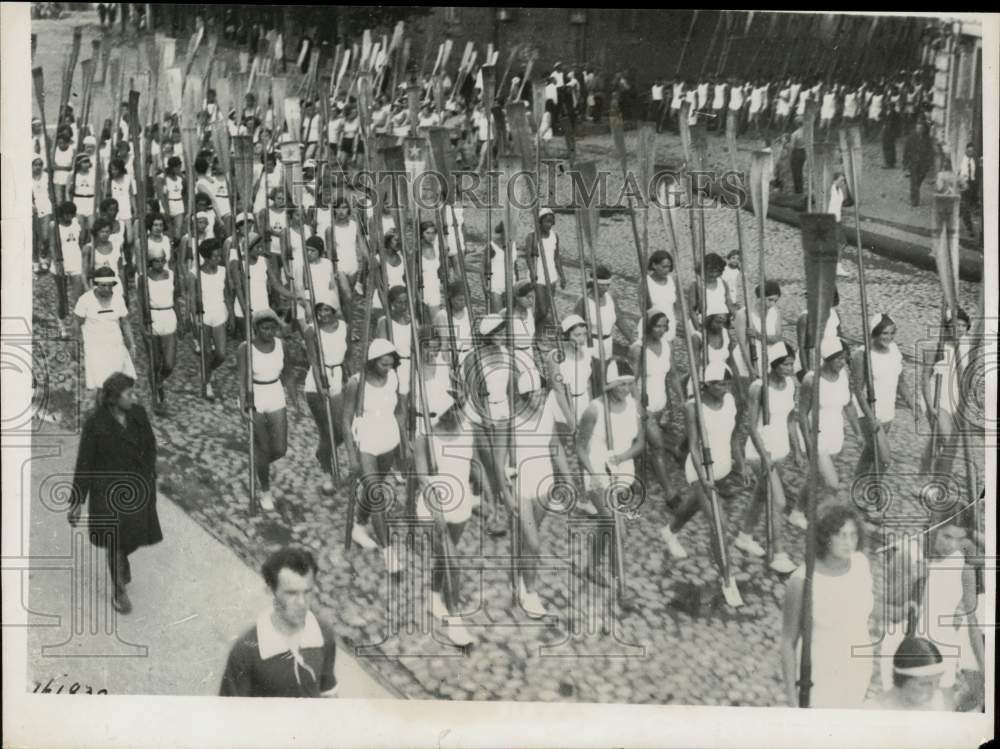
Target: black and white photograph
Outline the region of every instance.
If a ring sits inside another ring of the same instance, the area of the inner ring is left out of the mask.
[[[11,746],[733,746],[974,747],[995,737],[998,51],[998,14],[584,8],[2,2],[3,295],[2,346],[4,737]]]

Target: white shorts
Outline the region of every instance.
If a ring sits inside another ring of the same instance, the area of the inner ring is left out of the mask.
[[[446,522],[452,524],[459,524],[468,521],[472,514],[473,504],[471,490],[466,482],[450,476],[437,476],[432,479],[432,484],[423,488],[419,496],[419,500],[416,504],[417,516],[422,519],[429,519],[433,518],[431,506],[443,512]]]
[[[227,324],[228,318],[228,309],[223,305],[218,306],[209,306],[204,309],[202,320],[203,324],[209,327],[216,327]]]
[[[170,217],[185,216],[185,208],[183,200],[175,200],[167,199],[168,207],[168,212]]]
[[[354,419],[353,430],[355,439],[360,451],[375,456],[385,455],[398,447],[401,441],[399,426],[395,417],[391,415],[388,419],[382,418],[378,415],[369,415]]]
[[[92,217],[95,212],[95,199],[92,197],[74,197],[74,203],[77,209],[77,214],[82,217]]]
[[[174,310],[172,308],[163,310],[155,309],[150,309],[151,319],[151,326],[153,334],[157,336],[165,336],[174,334],[177,329],[177,318]]]
[[[271,413],[283,410],[286,406],[285,392],[280,380],[276,382],[264,384],[254,382],[253,388],[254,400],[254,408],[259,413]]]
[[[712,472],[712,479],[717,483],[729,475],[732,470],[732,463],[731,454],[717,459],[713,455]],[[690,453],[685,463],[685,478],[689,484],[693,484],[698,483],[698,477]]]
[[[63,169],[55,168],[53,172],[53,185],[58,186],[68,186],[72,172],[67,169]]]
[[[82,266],[82,253],[78,248],[74,247],[70,248],[62,247],[63,263],[63,271],[68,274],[81,275],[83,271]]]

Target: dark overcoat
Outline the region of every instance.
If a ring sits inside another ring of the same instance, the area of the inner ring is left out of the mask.
[[[115,419],[109,409],[100,407],[87,417],[83,427],[74,477],[73,503],[88,503],[88,523],[90,539],[95,546],[106,547],[113,533],[120,549],[127,554],[142,546],[152,545],[163,540],[156,508],[156,441],[147,414],[141,406],[135,404],[127,413],[125,427]]]

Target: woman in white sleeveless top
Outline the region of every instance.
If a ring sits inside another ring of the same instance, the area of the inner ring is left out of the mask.
[[[174,255],[172,245],[170,238],[166,233],[166,220],[162,215],[156,214],[149,214],[147,217],[147,248],[150,253],[155,251],[162,252],[167,262],[168,267],[175,269],[173,261]]]
[[[465,293],[465,284],[460,280],[452,280],[449,284],[447,290],[448,297],[446,303],[450,307],[451,319],[450,326],[454,329],[455,346],[458,356],[458,361],[460,365],[471,352],[473,347],[471,318]],[[437,314],[433,323],[445,340],[445,344],[449,351],[451,347],[448,310],[442,308]]]
[[[381,272],[383,265],[385,273],[385,289],[388,290],[395,286],[407,286],[407,269],[402,255],[398,233],[395,228],[391,228],[384,234],[382,255],[384,262],[380,261],[380,267],[377,271]],[[381,311],[382,307],[381,295],[377,289],[373,289],[373,309]]]
[[[225,361],[227,338],[227,327],[231,314],[231,303],[229,299],[226,268],[222,264],[222,243],[214,238],[203,241],[197,250],[200,258],[198,269],[202,301],[202,314],[199,322],[197,315],[196,301],[197,287],[193,272],[188,279],[187,299],[191,301],[188,306],[196,326],[200,324],[204,326],[206,350],[199,352],[205,359],[206,373],[208,380],[206,384],[206,399],[213,400],[215,396],[211,380],[212,375]],[[266,295],[262,300],[253,299],[251,310],[267,309]],[[194,339],[197,343],[196,352],[200,344],[197,327],[194,328]]]
[[[778,351],[783,343],[782,319],[779,304],[781,293],[779,284],[773,280],[765,281],[764,293],[766,306],[765,323],[762,327],[760,316],[760,301],[761,289],[759,283],[755,290],[755,299],[747,311],[748,322],[746,334],[752,352],[750,356],[755,356],[757,364],[745,361],[740,347],[733,349],[739,375],[747,376],[753,368],[752,377],[759,373],[760,363],[764,355],[762,341],[766,340],[768,352]]]
[[[812,582],[811,685],[809,707],[814,708],[857,708],[862,706],[872,676],[874,659],[854,655],[852,648],[869,644],[869,619],[874,608],[873,581],[869,561],[860,549],[861,525],[851,508],[834,504],[821,515],[817,524],[817,558]],[[787,702],[789,706],[798,706],[798,683],[800,671],[803,590],[805,581],[804,566],[800,566],[786,583],[785,591],[781,654]]]
[[[159,414],[164,413],[165,401],[165,382],[172,372],[176,361],[176,342],[177,318],[174,306],[174,297],[175,289],[174,274],[166,267],[167,259],[165,253],[159,247],[150,247],[148,254],[148,274],[146,278],[140,278],[138,283],[145,283],[151,319],[151,330],[157,350],[158,371],[154,374],[157,384],[154,405],[154,410]]]
[[[700,330],[702,326],[702,315],[728,314],[730,310],[728,304],[730,295],[726,283],[722,280],[722,275],[727,266],[726,261],[716,253],[706,253],[704,261],[704,282],[699,278],[695,278],[688,287],[687,295],[691,318],[694,330]],[[695,268],[696,274],[701,275],[701,267],[699,263]],[[703,313],[701,297],[703,293],[705,298]]]
[[[604,386],[607,402],[607,415],[602,398],[595,398],[584,413],[578,429],[576,455],[586,473],[584,483],[590,499],[601,516],[610,517],[614,506],[626,505],[637,496],[635,459],[645,451],[644,409],[632,394],[635,377],[631,367],[624,360],[613,358],[605,370]],[[604,544],[599,542],[591,565],[586,571],[587,577],[601,585],[608,585],[600,571]],[[586,512],[591,508],[585,506],[580,508]]]
[[[110,196],[118,202],[118,218],[124,222],[129,222],[135,214],[135,188],[133,179],[127,171],[124,160],[115,157],[109,164],[109,174]]]
[[[737,405],[731,392],[732,372],[720,363],[713,363],[704,370],[701,386],[701,419],[704,426],[704,447],[710,451],[712,460],[712,479],[717,490],[720,482],[730,474],[733,468],[733,450],[732,439],[736,424]],[[687,552],[676,536],[699,510],[704,510],[707,517],[712,517],[706,486],[708,478],[703,462],[702,436],[697,423],[695,399],[691,396],[685,404],[685,414],[690,451],[685,464],[685,477],[689,486],[689,493],[669,525],[661,529],[661,535],[671,556],[680,559],[687,558]],[[719,563],[719,551],[714,540],[710,544],[714,559]],[[725,529],[726,520],[720,503],[720,526]]]
[[[343,391],[344,375],[344,364],[348,348],[347,327],[338,317],[336,309],[327,301],[317,301],[314,310],[313,323],[305,329],[306,349],[309,361],[304,387],[307,405],[315,421],[319,438],[316,456],[325,478],[320,489],[327,494],[333,494],[332,468],[333,464],[331,452],[344,440],[341,431],[342,419],[342,399],[338,397]],[[330,443],[330,430],[324,396],[330,399],[335,444]],[[322,349],[322,360],[318,353]]]
[[[669,443],[664,432],[670,422],[671,400],[676,408],[684,401],[677,375],[672,365],[672,347],[666,336],[670,323],[666,312],[653,307],[645,314],[645,364],[640,361],[643,351],[643,341],[633,343],[629,353],[630,364],[640,377],[645,377],[646,404],[645,435],[650,448],[648,454],[652,461],[654,472],[664,491],[667,504],[673,504],[678,494],[668,475],[666,456],[669,452],[675,459],[684,458],[674,444]],[[642,393],[642,384],[636,386],[637,392]]]
[[[394,346],[400,360],[396,373],[399,381],[398,393],[402,400],[403,411],[408,413],[411,387],[412,347],[412,326],[409,313],[408,290],[405,286],[392,286],[388,292],[389,315],[381,316],[375,326],[375,337],[390,340]]]
[[[556,347],[545,357],[547,377],[551,385],[550,398],[559,407],[555,414],[556,423],[567,425],[569,433],[575,433],[580,419],[594,397],[593,387],[593,355],[588,345],[589,333],[585,320],[577,315],[571,314],[562,320],[563,340],[560,347]]]
[[[677,300],[677,285],[673,274],[674,266],[673,258],[667,251],[657,250],[650,255],[647,263],[648,271],[646,281],[649,297],[649,308],[655,308],[662,311],[667,315],[669,323],[665,336],[665,340],[670,343],[676,338],[679,315]],[[637,338],[641,338],[643,326],[643,316],[638,316],[636,332]]]
[[[502,220],[494,228],[493,238],[487,252],[484,252],[484,262],[482,274],[484,293],[489,295],[492,310],[499,310],[505,306],[506,284],[506,255],[504,249],[504,226]],[[512,248],[515,259],[512,263],[516,281],[516,248]]]
[[[292,370],[286,364],[283,346],[279,336],[281,325],[277,314],[269,308],[258,308],[253,311],[253,340],[241,343],[237,354],[241,411],[247,414],[248,407],[246,346],[252,346],[252,382],[254,433],[254,454],[259,492],[258,497],[261,508],[268,512],[275,508],[270,485],[271,479],[271,464],[283,457],[288,449],[285,389],[287,385],[293,404],[298,408],[296,390],[291,380]]]
[[[89,227],[95,215],[96,176],[92,168],[92,159],[86,154],[82,154],[76,158],[76,163],[72,185],[72,200],[76,204],[78,211],[77,215],[84,227]]]
[[[696,332],[692,334],[692,342],[695,358],[695,365],[698,370],[702,370],[707,366],[717,365],[732,368],[734,352],[734,342],[727,328],[729,324],[729,314],[710,314],[707,319],[704,333]],[[690,383],[687,389],[690,395]],[[702,349],[708,349],[706,354]]]
[[[433,320],[441,306],[443,302],[440,252],[437,230],[433,222],[425,221],[420,224],[421,237],[420,251],[418,258],[424,320]]]
[[[258,235],[253,234],[249,243],[250,270],[249,289],[246,288],[246,272],[236,259],[235,248],[231,248],[230,260],[230,268],[235,270],[238,274],[233,279],[235,294],[234,312],[238,323],[245,318],[245,303],[248,293],[251,312],[269,307],[268,291],[271,285],[269,266],[266,257],[268,251],[266,246]]]
[[[387,571],[394,575],[399,569],[398,560],[389,545],[385,521],[386,505],[390,471],[396,458],[404,429],[404,413],[400,405],[398,368],[401,360],[394,345],[385,338],[374,338],[369,345],[365,367],[363,410],[358,412],[361,389],[360,373],[351,377],[344,391],[343,431],[347,447],[350,472],[359,476],[355,521],[351,533],[352,540],[367,550],[381,546]],[[376,541],[367,533],[366,525],[371,518],[376,535]]]
[[[450,394],[437,392],[432,396],[428,393],[429,409],[426,416],[417,418],[426,425],[414,444],[414,457],[419,486],[416,508],[418,518],[436,522],[431,542],[437,560],[431,572],[430,609],[437,623],[445,619],[448,625],[442,630],[453,643],[463,648],[475,641],[461,622],[460,611],[446,602],[442,592],[447,588],[445,564],[441,561],[450,548],[452,554],[460,544],[464,528],[471,516],[473,506],[471,481],[475,456],[476,428],[467,418]],[[450,570],[450,583],[460,588],[460,571],[453,566]],[[454,600],[458,601],[458,590],[453,590]],[[425,433],[428,422],[431,428],[431,435]],[[446,548],[444,533],[450,542]]]
[[[874,414],[868,401],[866,374],[867,360],[863,347],[859,347],[852,356],[851,376],[854,391],[858,394],[857,405],[860,409],[860,422],[865,444],[855,471],[856,476],[864,475],[872,464],[874,443],[877,439],[881,471],[891,464],[892,456],[888,439],[896,413],[896,400],[899,395],[912,412],[923,406],[921,400],[914,403],[904,377],[905,371],[902,354],[895,342],[896,324],[887,314],[876,314],[869,321],[872,350],[870,355],[875,399]]]
[[[964,412],[978,395],[967,394],[965,390],[968,386],[967,372],[970,367],[975,366],[978,349],[977,342],[969,333],[970,319],[965,311],[959,307],[956,322],[945,322],[946,327],[941,346],[935,353],[933,362],[925,361],[923,369],[923,398],[933,439],[929,438],[922,459],[923,470],[943,474],[949,473],[958,444],[957,440],[964,421],[971,417]],[[958,359],[955,351],[956,339]]]
[[[587,295],[579,300],[573,310],[576,314],[591,321],[592,332],[595,337],[594,348],[594,357],[600,359],[603,355],[603,361],[608,363],[613,355],[613,330],[616,326],[629,343],[631,343],[631,333],[627,331],[617,301],[611,293],[612,277],[611,272],[604,264],[597,267],[596,287],[598,304],[594,300],[594,279],[589,280]],[[584,312],[584,304],[587,308],[586,316]]]
[[[113,273],[117,282],[114,286],[114,295],[124,300],[124,296],[122,288],[123,268],[123,260],[120,246],[115,246],[111,240],[111,223],[106,219],[100,216],[94,223],[91,241],[82,248],[82,257],[84,268],[84,286],[89,289],[96,270],[103,267],[109,268]]]
[[[336,310],[340,309],[341,302],[333,265],[326,255],[323,240],[317,236],[312,236],[305,240],[306,262],[296,271],[301,277],[301,284],[295,289],[298,293],[299,319],[303,325],[312,324],[310,308],[312,300],[309,288],[311,284],[316,304],[323,303]]]
[[[834,460],[843,448],[845,433],[845,412],[857,431],[856,418],[849,406],[851,402],[852,392],[847,366],[846,350],[840,338],[829,338],[823,342],[820,349],[823,360],[819,373],[819,421],[818,454],[810,457],[816,460],[822,487],[835,494],[841,485]],[[809,372],[803,377],[800,398],[803,407],[799,411],[799,426],[806,439],[807,450],[811,450],[809,436],[812,431],[812,390],[817,380],[816,372]],[[808,481],[803,487],[800,502],[801,507],[807,507],[809,487]]]
[[[79,221],[76,216],[77,210],[75,204],[67,202],[59,206],[57,210],[57,219],[55,230],[59,232],[60,247],[62,252],[63,271],[68,281],[68,303],[74,306],[77,299],[89,288],[89,283],[84,274],[84,260],[81,242],[83,231]],[[59,323],[61,338],[65,335],[64,325],[60,318]]]
[[[784,549],[782,524],[778,520],[786,507],[783,468],[786,460],[791,453],[794,465],[798,465],[800,458],[798,443],[790,438],[796,404],[796,381],[794,377],[794,351],[783,342],[768,348],[769,365],[767,376],[768,424],[763,424],[763,382],[759,379],[752,382],[749,387],[748,424],[752,426],[745,447],[746,461],[761,463],[761,470],[753,496],[744,514],[740,532],[733,545],[751,556],[763,557],[767,552],[752,536],[767,501],[767,492],[770,491],[774,522],[772,527],[773,557],[770,568],[782,574],[788,574],[796,568]]]

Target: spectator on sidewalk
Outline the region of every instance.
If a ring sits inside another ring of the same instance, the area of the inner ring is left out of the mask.
[[[883,168],[892,169],[896,168],[896,142],[900,133],[900,114],[892,103],[888,103],[885,116],[882,133],[882,146],[884,163]]]
[[[220,688],[220,696],[249,697],[335,697],[338,687],[334,673],[336,650],[333,630],[317,618],[309,608],[316,589],[317,564],[311,552],[302,548],[285,547],[271,554],[262,566],[262,575],[273,597],[273,609],[261,613],[255,624],[238,639],[230,652]]]
[[[961,192],[960,210],[963,223],[966,229],[970,234],[974,233],[975,227],[973,221],[974,214],[977,210],[980,194],[980,172],[976,149],[974,143],[968,143],[959,168],[959,188]]]
[[[130,555],[139,548],[159,543],[163,538],[156,508],[156,439],[145,410],[134,399],[134,378],[116,371],[104,381],[97,407],[88,417],[83,426],[73,481],[73,489],[68,519],[72,526],[78,525],[82,504],[87,501],[89,517],[96,521],[89,531],[90,541],[94,546],[107,549],[107,562],[111,578],[112,605],[120,614],[129,614],[133,608],[125,587],[131,582]]]
[[[914,127],[913,131],[908,137],[904,145],[903,166],[909,172],[910,188],[910,201],[912,206],[920,206],[920,188],[927,176],[934,167],[935,157],[935,149],[933,140],[927,132],[926,124],[919,120]]]

